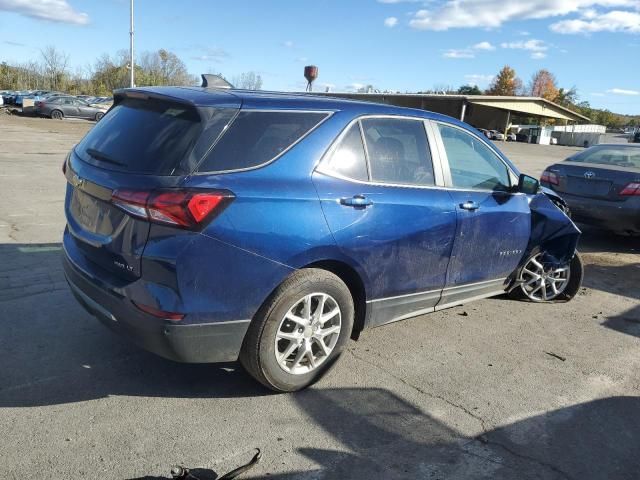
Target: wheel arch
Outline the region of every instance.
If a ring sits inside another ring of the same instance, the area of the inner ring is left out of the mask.
[[[357,340],[360,334],[364,329],[366,324],[366,291],[364,283],[361,277],[353,267],[346,263],[338,260],[320,260],[306,265],[301,268],[316,268],[328,271],[339,277],[346,285],[350,292],[354,302],[354,323],[350,338]]]

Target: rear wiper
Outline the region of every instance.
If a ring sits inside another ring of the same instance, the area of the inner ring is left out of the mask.
[[[92,148],[87,148],[85,152],[95,159],[114,164],[121,166],[127,166],[126,164],[121,162],[114,159],[108,155]]]

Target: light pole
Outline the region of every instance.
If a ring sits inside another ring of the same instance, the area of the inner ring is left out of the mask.
[[[135,74],[134,51],[134,0],[130,0],[130,86],[132,89],[135,85]]]

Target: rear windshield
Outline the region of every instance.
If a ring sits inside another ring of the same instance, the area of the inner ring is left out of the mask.
[[[592,148],[571,157],[567,160],[574,162],[580,162],[625,167],[640,169],[640,148],[631,146],[602,146]]]
[[[201,172],[216,172],[254,167],[264,164],[272,160],[291,146],[327,117],[328,113],[301,112],[241,111],[233,123],[206,157],[197,170]]]
[[[179,175],[191,172],[236,113],[236,109],[208,109],[202,112],[204,120],[194,107],[180,104],[156,100],[127,98],[111,109],[80,142],[75,149],[75,153],[84,161],[103,168],[139,174],[168,175]]]

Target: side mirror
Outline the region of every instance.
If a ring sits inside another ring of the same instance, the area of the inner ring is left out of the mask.
[[[520,174],[518,182],[518,192],[519,192],[531,195],[537,194],[539,190],[540,186],[539,181],[535,178],[524,174]]]

